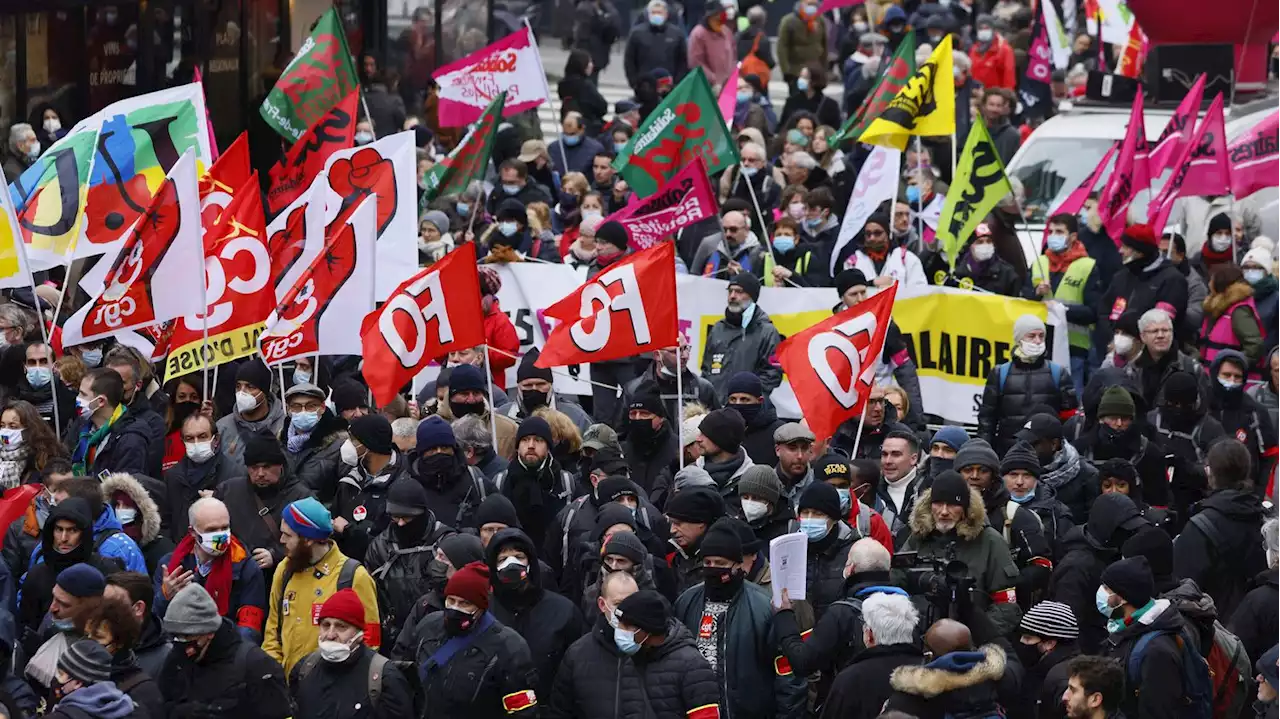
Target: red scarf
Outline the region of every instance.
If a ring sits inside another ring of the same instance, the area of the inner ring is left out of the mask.
[[[220,616],[228,616],[229,605],[233,579],[232,571],[233,565],[247,556],[245,549],[238,539],[232,536],[228,550],[213,560],[211,569],[205,580],[203,585],[215,602]],[[194,536],[189,532],[182,538],[173,551],[168,567],[180,567],[187,557],[193,554],[196,546]]]
[[[1070,265],[1074,261],[1088,256],[1086,250],[1081,242],[1077,240],[1070,243],[1064,252],[1060,254],[1047,250],[1045,254],[1049,261],[1049,271],[1055,274],[1060,273],[1064,273]]]

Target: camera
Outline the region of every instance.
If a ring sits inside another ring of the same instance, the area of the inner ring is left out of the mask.
[[[903,572],[902,586],[910,595],[922,597],[929,604],[930,624],[940,618],[949,618],[966,621],[972,608],[971,596],[976,584],[975,580],[969,573],[967,564],[956,558],[955,543],[949,544],[943,556],[921,558],[918,552],[897,552],[892,559],[892,567]]]

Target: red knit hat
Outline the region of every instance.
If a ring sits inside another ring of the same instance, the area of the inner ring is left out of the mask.
[[[481,611],[486,611],[489,603],[489,588],[490,584],[488,567],[484,562],[474,561],[459,569],[448,580],[445,590],[445,596],[455,596],[468,601],[480,608]]]
[[[1150,225],[1146,224],[1138,224],[1127,226],[1122,235],[1122,242],[1129,245],[1135,249],[1147,251],[1158,251],[1159,241]]]
[[[340,590],[323,603],[319,611],[318,620],[326,618],[334,618],[356,627],[363,629],[366,623],[364,606],[359,596],[353,589],[348,588]]]

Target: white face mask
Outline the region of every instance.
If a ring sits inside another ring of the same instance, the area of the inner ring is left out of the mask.
[[[1113,341],[1113,346],[1117,355],[1128,356],[1134,347],[1134,339],[1126,335],[1115,335]]]
[[[251,411],[255,409],[259,406],[259,399],[254,395],[245,391],[238,391],[236,394],[236,408],[238,412],[243,413]]]
[[[21,446],[23,442],[23,430],[19,429],[0,429],[0,448],[7,448],[12,449]]]
[[[742,499],[742,506],[745,518],[748,522],[752,522],[765,516],[768,512],[768,504],[756,500]]]
[[[130,524],[136,520],[138,515],[138,511],[136,508],[120,507],[115,510],[116,516],[119,521],[122,525],[126,525]]]
[[[198,533],[198,543],[200,548],[212,556],[220,556],[228,550],[231,538],[231,534],[229,530],[218,530],[212,532],[202,533]]]
[[[323,660],[333,663],[339,663],[344,662],[349,659],[353,652],[353,646],[360,642],[363,635],[361,634],[348,643],[324,640],[318,642],[318,648]]]
[[[1032,360],[1039,358],[1045,352],[1045,346],[1043,342],[1035,342],[1027,340],[1022,340],[1019,345],[1020,351],[1023,357],[1027,359]]]
[[[187,457],[194,463],[199,464],[206,462],[213,457],[215,453],[212,440],[205,442],[191,442],[185,443],[186,453]]]
[[[995,253],[995,248],[993,244],[982,243],[973,245],[971,251],[973,257],[979,261],[986,261],[991,259]]]
[[[359,462],[360,458],[358,451],[351,440],[347,438],[340,448],[340,455],[341,461],[347,465],[355,466]]]
[[[1229,248],[1233,239],[1231,233],[1220,233],[1212,236],[1211,241],[1211,246],[1214,251],[1219,252],[1224,252]]]
[[[990,42],[993,38],[993,31],[988,28],[982,28],[977,30],[976,35],[978,41],[983,43]]]

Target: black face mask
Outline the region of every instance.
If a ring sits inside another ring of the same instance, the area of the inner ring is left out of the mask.
[[[708,600],[715,601],[728,601],[734,597],[741,588],[745,577],[741,569],[713,567],[703,567],[701,571],[703,576],[705,593]]]
[[[412,547],[421,542],[425,534],[428,519],[427,515],[423,514],[402,525],[392,522],[390,527],[398,547]]]
[[[549,393],[533,390],[521,390],[521,403],[526,414],[531,414],[540,407],[548,406],[549,398]]]
[[[1116,447],[1127,445],[1133,433],[1133,424],[1129,429],[1123,430],[1116,430],[1104,424],[1099,425],[1099,436],[1103,443]]]
[[[471,415],[480,415],[484,413],[486,404],[482,401],[478,402],[466,403],[458,402],[451,399],[449,402],[449,406],[454,419],[458,419],[464,416]]]
[[[651,419],[628,419],[628,436],[635,441],[642,444],[647,444],[652,442],[656,437],[659,430],[654,430]]]
[[[1037,645],[1029,645],[1025,644],[1020,641],[1015,641],[1013,645],[1019,660],[1025,667],[1030,667],[1035,665],[1041,660],[1042,656]]]
[[[443,611],[445,632],[450,636],[459,636],[470,630],[474,625],[476,621],[476,615],[470,614],[454,608],[445,608]]]
[[[931,456],[929,459],[930,477],[935,478],[943,472],[953,469],[954,463],[954,458],[946,458]]]
[[[432,561],[429,565],[428,570],[427,589],[439,591],[443,590],[447,583],[448,566],[441,562],[437,561]]]
[[[428,485],[439,487],[451,476],[455,461],[455,457],[444,454],[437,454],[419,458],[414,465],[418,478]]]
[[[519,590],[524,588],[528,584],[529,572],[528,566],[514,562],[497,571],[496,575],[498,588],[510,590]]]
[[[759,413],[763,405],[761,404],[735,404],[729,406],[739,413],[747,425],[750,425],[751,423]]]
[[[1052,450],[1046,453],[1037,452],[1037,458],[1042,468],[1051,464],[1055,459],[1057,452]]]
[[[1178,425],[1185,425],[1194,424],[1199,417],[1199,413],[1195,407],[1191,407],[1176,405],[1169,405],[1163,408],[1163,414],[1172,423]]]

